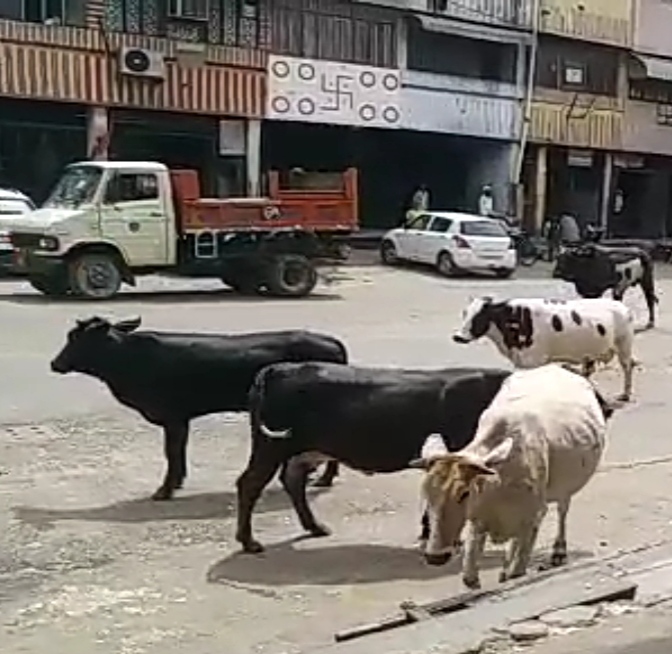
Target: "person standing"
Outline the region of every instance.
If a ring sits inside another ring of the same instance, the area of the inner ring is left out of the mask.
[[[478,215],[490,217],[494,214],[494,199],[491,185],[485,184],[482,189],[478,201]]]
[[[429,209],[429,192],[427,186],[421,183],[414,193],[411,200],[411,205],[406,214],[406,221],[408,222],[420,213],[425,212]]]

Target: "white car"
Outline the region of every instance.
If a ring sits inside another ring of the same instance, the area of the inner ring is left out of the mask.
[[[403,227],[396,228],[386,233],[381,244],[381,260],[388,265],[394,265],[403,261],[416,262],[435,266],[441,274],[448,276],[461,272],[493,271],[500,278],[508,278],[514,273],[517,260],[514,242],[501,222],[495,219],[458,212],[429,211],[415,216]]]
[[[6,269],[11,266],[13,255],[13,248],[10,241],[9,232],[6,227],[15,218],[35,210],[35,206],[31,200],[25,195],[19,191],[0,188],[0,269]]]

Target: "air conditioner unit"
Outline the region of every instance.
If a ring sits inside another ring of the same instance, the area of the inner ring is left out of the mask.
[[[161,52],[149,50],[141,48],[125,47],[120,50],[120,72],[125,75],[148,77],[163,79],[165,76],[165,67],[164,54]]]

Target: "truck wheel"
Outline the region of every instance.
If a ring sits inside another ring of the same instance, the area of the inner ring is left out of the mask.
[[[268,273],[267,284],[271,295],[290,297],[303,297],[309,294],[317,284],[317,273],[312,262],[304,256],[298,255],[279,255],[270,266]]]
[[[62,272],[50,275],[34,276],[29,277],[28,281],[34,289],[47,296],[65,296],[69,291],[66,273]]]
[[[70,264],[69,269],[70,286],[73,292],[77,296],[89,299],[108,299],[116,295],[120,288],[122,281],[122,275],[115,257],[105,253],[84,253],[75,257]]]

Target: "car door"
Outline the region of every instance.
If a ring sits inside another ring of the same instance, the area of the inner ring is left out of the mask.
[[[419,239],[425,234],[426,228],[431,219],[431,214],[422,214],[411,219],[397,237],[397,242],[400,250],[399,255],[403,258],[412,261],[418,261],[419,253]]]
[[[101,207],[100,217],[101,233],[103,237],[115,243],[122,251],[132,266],[161,265],[167,263],[168,251],[168,222],[169,218],[160,189],[159,179],[156,172],[123,170],[113,172],[107,183]]]
[[[444,236],[446,232],[450,229],[452,222],[449,218],[442,216],[433,216],[423,233],[419,235],[417,240],[418,246],[418,261],[432,265],[436,264],[439,254],[444,249],[446,249],[446,240]]]

